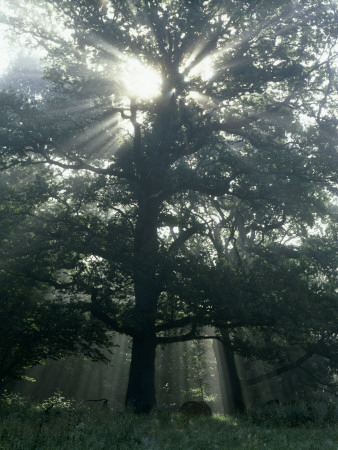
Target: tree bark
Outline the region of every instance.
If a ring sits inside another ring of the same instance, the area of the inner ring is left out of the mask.
[[[156,406],[155,395],[155,362],[156,346],[158,342],[156,338],[155,325],[158,298],[161,291],[158,276],[159,255],[158,251],[159,247],[157,230],[159,213],[161,204],[160,194],[163,190],[163,181],[165,173],[168,168],[168,158],[169,152],[167,135],[171,133],[171,124],[167,121],[173,114],[172,109],[175,105],[175,98],[170,98],[169,104],[167,95],[163,95],[164,104],[160,111],[162,121],[164,141],[162,145],[146,148],[142,147],[142,138],[140,125],[137,121],[137,104],[131,104],[131,121],[134,127],[134,152],[135,168],[139,182],[137,194],[138,198],[138,205],[137,218],[134,235],[134,262],[133,273],[135,300],[134,317],[135,330],[133,334],[132,355],[129,380],[126,398],[126,407],[136,412],[148,412]]]
[[[155,360],[156,348],[155,317],[159,292],[156,279],[156,270],[158,262],[157,222],[159,205],[157,201],[150,198],[149,193],[139,200],[138,218],[135,229],[134,260],[135,324],[135,331],[133,335],[132,351],[129,380],[126,397],[126,407],[136,412],[148,412],[156,406],[155,393]]]
[[[245,405],[241,385],[236,366],[234,353],[231,348],[227,345],[217,341],[214,341],[214,348],[219,374],[223,408],[225,414],[230,414],[242,412],[245,410]],[[227,338],[227,333],[222,330],[222,338]]]
[[[126,407],[138,413],[146,413],[156,406],[155,391],[155,364],[156,342],[154,334],[146,334],[141,337],[135,337],[133,340],[131,362],[128,387],[126,397]]]

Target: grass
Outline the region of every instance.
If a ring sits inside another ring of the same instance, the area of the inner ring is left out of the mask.
[[[41,404],[31,403],[20,398],[8,396],[0,402],[0,449],[76,449],[122,449],[155,449],[205,450],[212,449],[294,449],[301,450],[334,449],[338,440],[338,429],[333,425],[289,427],[254,425],[248,418],[238,419],[220,416],[189,419],[179,415],[162,412],[155,412],[146,416],[104,409],[97,405],[90,408],[85,404],[81,404],[66,400],[60,396],[56,396]]]

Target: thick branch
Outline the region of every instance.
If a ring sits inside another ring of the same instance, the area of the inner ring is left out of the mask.
[[[90,309],[92,316],[100,320],[112,330],[122,334],[125,334],[131,336],[135,336],[135,328],[127,326],[121,324],[117,319],[112,317],[100,310],[97,304],[97,295],[98,294],[94,293],[91,295],[92,305]]]
[[[75,280],[74,282],[75,276],[72,277],[74,281],[66,283],[61,283],[49,277],[38,276],[32,273],[25,273],[13,272],[9,270],[6,270],[6,273],[13,276],[25,278],[29,278],[30,279],[38,282],[47,284],[57,289],[66,289],[72,287],[76,285],[76,284]]]
[[[91,308],[91,312],[92,316],[100,320],[112,330],[122,334],[125,334],[130,336],[134,336],[135,334],[135,330],[131,327],[121,325],[117,320],[109,316],[105,313],[95,308]]]
[[[158,332],[165,331],[177,328],[184,328],[184,327],[189,325],[196,321],[196,317],[185,317],[183,318],[166,322],[159,325],[155,326],[155,330],[156,334]]]
[[[193,340],[200,340],[215,339],[221,341],[221,337],[220,336],[216,336],[202,335],[196,334],[197,326],[197,324],[192,324],[192,328],[190,332],[187,333],[182,335],[174,336],[157,337],[156,341],[158,345],[164,344],[168,344]]]
[[[308,376],[312,377],[315,381],[323,386],[332,387],[338,387],[338,383],[326,383],[321,380],[313,374],[310,371],[303,367],[300,367],[298,368],[305,372]]]
[[[174,241],[170,246],[169,251],[171,253],[176,253],[185,242],[193,235],[197,233],[200,229],[200,227],[198,227],[194,226],[182,232]]]
[[[199,179],[195,178],[196,179],[181,184],[181,187],[192,191],[197,192],[208,195],[215,196],[221,196],[229,193],[230,185],[231,178],[224,180],[217,183],[209,183],[208,185],[208,180]]]
[[[133,183],[138,183],[138,179],[130,174],[127,174],[123,172],[119,172],[115,170],[115,164],[111,164],[108,168],[102,168],[96,167],[92,165],[79,160],[73,163],[64,163],[53,159],[46,155],[42,155],[45,159],[45,161],[41,161],[41,163],[47,163],[64,169],[79,170],[87,170],[97,174],[104,175],[108,175],[115,176],[121,179],[125,179]]]
[[[214,339],[219,341],[222,342],[221,337],[219,336],[213,336],[195,335],[188,333],[189,334],[179,336],[167,337],[158,337],[156,341],[158,345],[164,344],[168,344],[180,342],[184,342],[194,340],[205,340]]]
[[[307,352],[300,358],[294,362],[265,374],[252,378],[248,379],[241,379],[245,384],[247,386],[253,385],[264,381],[273,377],[281,375],[291,370],[295,369],[301,365],[313,356],[313,352]]]
[[[251,318],[253,319],[235,321],[218,319],[213,319],[206,315],[201,311],[201,316],[191,316],[180,318],[182,319],[172,320],[155,326],[155,333],[179,328],[183,328],[190,325],[197,324],[200,326],[205,326],[210,325],[214,326],[218,328],[231,329],[254,326],[269,327],[275,324],[274,320],[271,319],[269,320],[257,318]]]

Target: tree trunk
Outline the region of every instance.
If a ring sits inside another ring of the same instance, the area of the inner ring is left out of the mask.
[[[139,214],[135,230],[134,259],[134,268],[135,316],[135,333],[133,337],[130,372],[126,398],[126,407],[136,412],[148,412],[156,406],[155,395],[155,366],[156,344],[155,319],[159,290],[157,284],[156,272],[158,260],[157,219],[159,206],[157,202],[148,198],[139,200]]]
[[[214,348],[219,374],[223,408],[225,414],[232,414],[245,411],[245,405],[242,390],[236,366],[234,353],[229,345],[214,341]],[[224,332],[221,333],[224,340]]]
[[[126,397],[126,406],[136,412],[149,412],[155,405],[155,365],[156,343],[155,322],[158,298],[161,291],[158,276],[159,255],[158,251],[159,247],[157,230],[159,213],[162,201],[159,196],[163,191],[163,184],[164,176],[169,167],[168,157],[169,153],[168,135],[170,128],[169,117],[172,117],[175,98],[170,96],[170,103],[167,102],[167,92],[163,97],[165,103],[161,111],[164,138],[164,142],[145,149],[142,145],[142,138],[140,125],[137,121],[137,109],[136,104],[131,104],[131,120],[133,124],[135,133],[134,140],[134,154],[135,168],[139,182],[137,194],[138,198],[138,207],[137,218],[134,235],[134,256],[133,273],[135,300],[135,332],[133,336],[132,353],[129,382]]]
[[[145,336],[133,338],[131,362],[128,387],[126,397],[126,407],[136,412],[150,412],[151,409],[156,406],[155,391],[155,360],[156,346],[155,335],[146,334]]]

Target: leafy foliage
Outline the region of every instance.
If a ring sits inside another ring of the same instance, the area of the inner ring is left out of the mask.
[[[106,359],[101,349],[110,345],[110,340],[100,325],[85,314],[86,310],[81,303],[66,303],[61,299],[54,299],[30,280],[23,280],[14,276],[9,276],[1,272],[1,288],[0,292],[1,300],[0,310],[3,321],[0,334],[0,342],[1,380],[6,377],[19,378],[24,377],[25,369],[40,363],[48,358],[58,359],[71,354],[82,354],[95,360]]]
[[[47,0],[13,1],[3,20],[7,26],[20,31],[31,44],[45,48],[45,76],[51,86],[40,102],[16,96],[12,91],[1,93],[1,166],[4,170],[23,165],[36,178],[25,195],[34,197],[34,212],[30,210],[21,229],[30,230],[30,241],[11,233],[4,246],[24,249],[12,259],[24,275],[66,291],[71,298],[87,296],[92,314],[110,329],[133,337],[134,346],[127,404],[136,409],[150,409],[156,400],[153,392],[155,347],[159,344],[206,337],[198,331],[200,326],[212,325],[229,330],[233,349],[246,356],[281,362],[290,358],[289,345],[336,360],[336,334],[332,320],[337,299],[332,273],[334,230],[323,248],[322,238],[307,235],[322,222],[332,222],[332,201],[337,188],[335,118],[336,5],[328,0],[282,1],[200,1],[196,2]],[[157,71],[162,81],[161,92],[151,99],[132,89],[136,79],[127,82],[134,60]],[[205,76],[199,64],[207,61],[213,69]],[[308,252],[317,238],[317,253]]]

